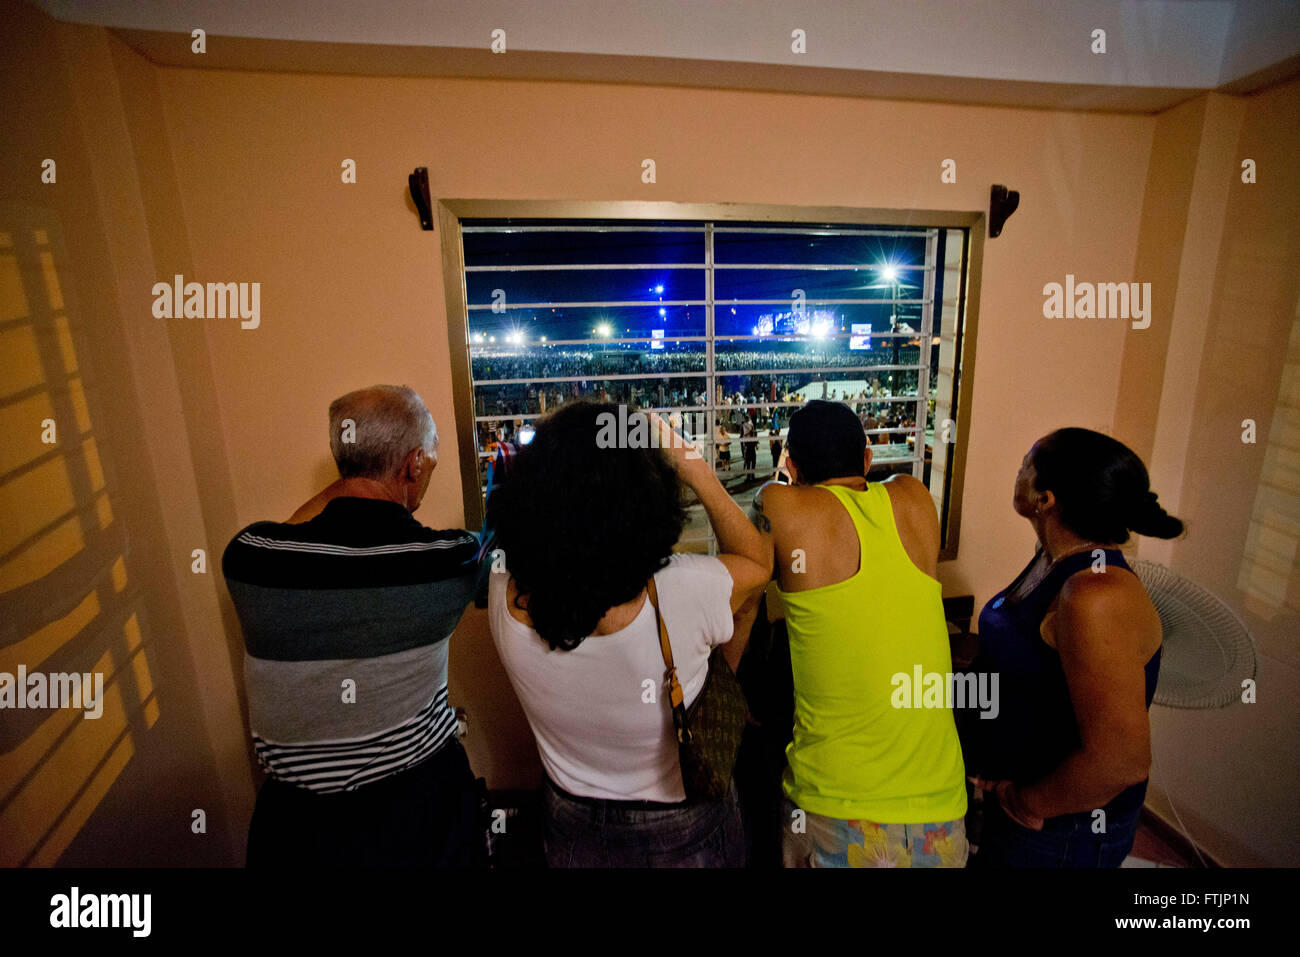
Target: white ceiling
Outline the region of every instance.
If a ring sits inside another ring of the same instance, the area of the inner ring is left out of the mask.
[[[655,63],[689,62],[690,84],[709,79],[702,66],[715,65],[724,84],[805,91],[800,74],[836,83],[854,77],[916,78],[919,89],[942,92],[960,78],[968,100],[979,101],[980,81],[1014,101],[1021,84],[1045,84],[1068,92],[1069,106],[1139,108],[1236,83],[1240,92],[1292,73],[1300,60],[1300,2],[1289,0],[669,0],[229,0],[31,0],[57,19],[114,27],[147,56],[175,65],[295,68],[287,45],[282,66],[264,43],[255,61],[223,62],[219,55],[200,62],[188,52],[188,33],[198,26],[208,33],[209,54],[220,54],[223,37],[423,49],[449,53],[439,74],[522,76],[520,60],[536,64],[535,76],[626,82],[665,82]],[[509,53],[476,60],[497,28],[505,29]],[[1107,53],[1091,53],[1092,30],[1106,30]],[[807,53],[791,52],[791,30],[806,31]],[[1095,88],[1096,105],[1080,101],[1080,88]],[[772,83],[752,83],[763,67],[771,68]],[[1026,105],[1043,105],[1026,89]],[[948,84],[925,84],[924,78],[944,78]],[[185,45],[160,35],[185,35]]]

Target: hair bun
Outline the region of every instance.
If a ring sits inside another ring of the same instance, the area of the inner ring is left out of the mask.
[[[1144,535],[1168,539],[1176,537],[1182,533],[1184,525],[1180,520],[1168,514],[1159,503],[1157,494],[1149,489],[1137,502],[1132,517],[1127,524],[1129,529]]]
[[[1144,524],[1144,520],[1164,510],[1159,507],[1158,498],[1155,492],[1149,490],[1132,499],[1127,511],[1128,527],[1133,529],[1135,524]]]

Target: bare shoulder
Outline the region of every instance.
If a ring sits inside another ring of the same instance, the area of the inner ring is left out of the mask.
[[[1108,564],[1102,571],[1089,567],[1075,573],[1067,579],[1061,591],[1061,602],[1070,606],[1076,615],[1093,618],[1102,618],[1127,615],[1136,610],[1145,609],[1150,606],[1150,601],[1140,580],[1131,571]]]
[[[895,523],[902,544],[913,564],[922,572],[932,578],[937,578],[938,570],[937,566],[941,537],[937,509],[926,485],[910,474],[897,474],[881,483],[889,495]]]
[[[895,510],[896,515],[901,514],[910,522],[919,522],[927,528],[933,523],[937,525],[938,513],[929,488],[920,480],[909,474],[896,474],[881,483],[888,493]]]
[[[905,501],[909,504],[914,504],[921,501],[932,502],[929,489],[922,481],[909,473],[892,475],[881,483],[893,499]]]
[[[794,506],[795,498],[792,494],[796,489],[792,486],[772,481],[765,484],[756,491],[753,499],[752,510],[755,514],[765,516],[768,521],[778,520],[789,512]]]
[[[752,513],[761,530],[775,534],[780,538],[783,533],[806,534],[811,526],[823,522],[841,510],[830,507],[833,503],[832,497],[826,490],[816,486],[796,485],[769,482],[756,493]]]
[[[789,493],[794,490],[793,486],[773,481],[769,481],[760,487],[755,493],[754,502],[765,510],[779,508],[789,503]]]
[[[1061,595],[1074,602],[1102,607],[1139,598],[1147,602],[1147,593],[1138,576],[1124,568],[1109,564],[1099,569],[1092,567],[1086,568],[1071,575],[1061,590]]]

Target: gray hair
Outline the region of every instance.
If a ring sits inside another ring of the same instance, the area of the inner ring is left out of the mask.
[[[394,476],[410,452],[418,448],[426,451],[435,445],[437,438],[436,426],[430,413],[419,395],[407,386],[378,385],[351,392],[333,401],[329,409],[330,445],[341,478],[362,477],[384,480]]]

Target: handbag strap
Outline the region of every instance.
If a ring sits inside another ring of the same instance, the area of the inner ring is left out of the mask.
[[[686,722],[687,718],[684,702],[684,694],[677,676],[666,626],[661,615],[657,594],[655,579],[652,575],[647,583],[647,596],[655,612],[656,622],[661,652],[666,668],[665,676],[669,684],[669,702],[679,744],[691,737]]]

